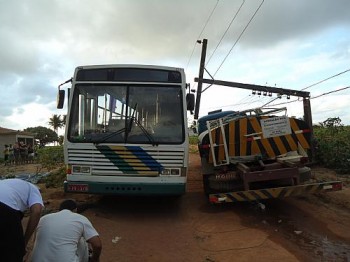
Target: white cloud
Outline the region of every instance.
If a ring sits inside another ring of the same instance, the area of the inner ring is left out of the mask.
[[[7,123],[6,129],[7,128],[18,130],[22,130],[29,127],[43,126],[49,128],[48,124],[49,120],[52,116],[52,103],[48,105],[44,105],[36,103],[30,103],[24,105],[13,108],[12,114],[4,119]]]

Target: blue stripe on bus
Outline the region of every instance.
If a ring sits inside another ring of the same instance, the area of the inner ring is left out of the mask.
[[[99,151],[116,166],[124,166],[124,168],[120,168],[120,170],[130,171],[135,171],[133,172],[140,173],[139,166],[132,166],[132,163],[128,162],[126,158],[120,156],[116,151],[119,151],[107,146],[95,146]],[[122,148],[126,149],[128,153],[138,158],[135,158],[140,161],[146,167],[150,169],[146,171],[155,171],[160,172],[164,167],[158,162],[152,158],[149,154],[140,147],[136,146],[123,146],[118,149]]]

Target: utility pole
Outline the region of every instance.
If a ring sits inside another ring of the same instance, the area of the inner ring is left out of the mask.
[[[207,39],[203,39],[203,41],[198,40],[197,42],[200,43],[202,43],[202,48],[200,64],[199,73],[198,84],[196,98],[196,102],[194,115],[194,119],[196,120],[198,119],[200,104],[202,90],[203,78],[205,66],[205,62],[207,46]]]
[[[311,136],[310,138],[310,142],[311,144],[309,157],[313,162],[316,152],[315,153],[314,139],[313,128],[312,119],[311,106],[309,97],[304,97],[303,99],[304,117],[304,121],[308,124],[310,131]]]

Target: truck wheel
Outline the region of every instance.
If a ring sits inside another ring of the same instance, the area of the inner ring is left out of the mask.
[[[209,176],[204,176],[203,183],[204,181],[204,190],[206,194],[215,193],[221,193],[238,191],[243,190],[243,186],[241,181],[237,179],[219,178],[214,175],[207,175]]]
[[[302,167],[298,169],[299,175],[299,179],[301,183],[305,182],[311,179],[312,175],[311,172],[311,168],[307,167]]]

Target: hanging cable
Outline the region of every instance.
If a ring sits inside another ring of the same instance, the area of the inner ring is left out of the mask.
[[[293,100],[289,101],[276,104],[272,104],[271,106],[276,106],[283,105],[291,103],[301,101],[298,99]],[[265,107],[265,105],[261,106],[264,107]]]
[[[302,91],[317,85],[333,78],[341,75],[350,71],[350,69],[348,69],[344,71],[339,73],[327,78],[313,84],[302,89]]]
[[[317,96],[309,98],[312,99],[319,98],[319,97],[333,93],[334,93],[345,90],[350,88],[350,86],[349,86],[342,88],[328,92],[321,94]]]
[[[350,69],[348,69],[346,70],[341,72],[324,79],[308,86],[300,90],[303,91],[307,89],[322,83],[336,77],[341,75],[350,71]],[[271,103],[277,99],[279,99],[277,98],[279,97],[275,98],[271,100],[267,103],[262,106],[263,107]],[[289,101],[292,102],[294,101]],[[281,104],[276,104],[279,105]]]
[[[346,86],[348,87],[345,87],[338,89],[327,92],[313,97],[310,97],[310,99],[314,99],[330,94],[342,91],[350,88],[350,86]],[[276,104],[270,105],[273,106],[278,106],[291,103],[301,101],[298,99],[293,100],[289,101]],[[263,107],[266,105],[262,106]]]
[[[207,66],[208,64],[218,48],[222,41],[225,36],[230,28],[233,22],[236,18],[238,14],[243,6],[245,2],[245,0],[243,0],[242,3],[232,19],[229,24],[224,33],[219,41],[219,42],[210,56],[207,62],[206,63]]]
[[[214,77],[220,69],[222,65],[223,65],[225,61],[228,57],[233,49],[241,38],[244,33],[254,18],[257,13],[260,9],[264,2],[264,0],[262,0],[262,1],[247,24],[235,42],[231,48],[228,53],[223,60],[214,74]]]
[[[271,103],[279,98],[280,97],[278,97],[271,99],[271,100],[263,105],[261,106],[264,107]]]
[[[186,71],[188,67],[194,53],[197,42],[197,40],[201,38],[201,36],[205,29],[207,25],[210,20],[210,19],[218,5],[219,1],[220,0],[217,0],[217,1],[209,16],[206,21],[203,28],[200,33],[193,47],[193,49],[189,59],[186,66]]]

